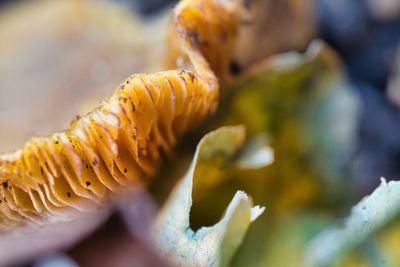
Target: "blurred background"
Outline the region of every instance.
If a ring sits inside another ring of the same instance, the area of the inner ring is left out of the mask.
[[[251,137],[260,132],[266,133],[276,153],[276,164],[261,171],[235,173],[210,189],[217,197],[203,198],[200,191],[193,198],[203,202],[194,207],[192,223],[196,226],[209,225],[217,220],[235,189],[245,189],[255,200],[271,209],[269,220],[260,219],[250,231],[234,262],[233,266],[297,266],[275,258],[291,250],[285,246],[293,243],[288,236],[278,236],[281,223],[299,221],[304,227],[289,229],[297,233],[311,230],[310,221],[323,214],[320,225],[324,225],[347,214],[353,204],[376,188],[382,176],[392,181],[400,178],[400,0],[253,0],[251,9],[255,22],[250,29],[244,30],[235,53],[235,60],[243,69],[262,61],[293,50],[303,53],[314,39],[322,40],[335,51],[335,59],[339,62],[333,71],[323,59],[297,65],[294,70],[264,74],[272,79],[261,80],[273,92],[267,95],[271,101],[260,103],[259,111],[249,108],[255,100],[252,96],[236,93],[221,105],[221,112],[198,133],[194,133],[180,149],[181,162],[188,162],[200,135],[222,124],[246,123]],[[170,11],[176,2],[167,0],[51,1],[23,0],[0,0],[0,153],[19,148],[30,136],[47,134],[67,127],[71,118],[88,111],[108,96],[117,85],[132,73],[163,70],[162,58]],[[158,266],[165,265],[140,233],[165,198],[175,180],[155,184],[147,194],[130,199],[103,221],[99,222],[75,239],[48,249],[30,253],[6,265],[11,266]],[[350,259],[341,261],[337,266],[379,266],[368,263],[365,253],[354,252]],[[326,122],[332,122],[338,127],[344,124],[344,134],[335,135],[327,132]],[[292,101],[288,90],[299,87],[301,96]],[[325,98],[317,94],[306,92],[308,88],[329,91]],[[257,81],[235,87],[258,87],[261,82]],[[175,167],[175,173],[181,174],[185,167]],[[307,116],[314,110],[322,117]],[[254,178],[251,182],[242,180],[245,176]],[[263,48],[254,52],[254,43]],[[276,229],[275,235],[271,238],[271,229]],[[247,118],[244,114],[251,114],[252,118]],[[341,73],[336,77],[330,73]],[[400,241],[390,246],[400,245]]]

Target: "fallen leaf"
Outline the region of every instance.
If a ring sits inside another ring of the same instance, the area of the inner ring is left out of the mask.
[[[344,76],[341,63],[335,52],[321,41],[314,41],[305,53],[290,52],[271,57],[249,72],[245,78],[231,89],[222,102],[219,111],[208,129],[228,125],[241,124],[245,125],[251,139],[261,134],[268,135],[268,144],[274,151],[274,165],[252,172],[234,174],[237,182],[247,186],[254,196],[268,203],[274,203],[270,208],[284,212],[288,209],[315,203],[322,204],[321,199],[331,202],[343,200],[343,186],[348,176],[349,163],[354,150],[357,138],[357,127],[359,100]]]
[[[326,216],[318,215],[314,213],[306,213],[296,213],[288,214],[277,223],[270,228],[269,239],[270,244],[264,249],[260,260],[256,263],[248,264],[244,264],[241,266],[248,266],[261,267],[265,266],[282,267],[296,267],[300,266],[304,267],[308,267],[304,261],[304,252],[307,242],[327,224],[327,220]]]
[[[400,213],[400,182],[391,180],[388,184],[382,177],[381,185],[370,195],[361,200],[357,205],[353,207],[351,213],[341,224],[329,227],[316,236],[311,242],[308,248],[306,256],[307,260],[311,266],[325,266],[331,263],[340,256],[348,251],[358,245],[384,226],[393,219]]]
[[[234,188],[239,186],[250,192],[256,201],[268,207],[268,220],[261,219],[256,223],[238,252],[233,266],[244,266],[243,261],[252,266],[257,266],[257,257],[274,245],[269,241],[274,238],[276,227],[287,214],[308,209],[331,212],[333,205],[339,209],[345,206],[351,190],[342,190],[348,187],[349,167],[353,153],[356,147],[358,135],[357,129],[359,100],[345,76],[339,57],[329,46],[318,40],[312,43],[305,53],[290,52],[270,57],[246,74],[242,81],[229,90],[222,102],[219,111],[208,129],[225,125],[240,124],[246,125],[250,139],[262,134],[268,136],[268,145],[274,150],[274,163],[266,168],[245,171],[239,170],[234,173],[226,172],[220,178],[223,182],[213,189],[214,194],[199,190],[195,193],[195,199],[204,199],[200,207],[196,207],[191,216],[202,225],[208,222],[202,214],[208,209],[221,210],[221,205]],[[254,250],[254,243],[258,244],[258,250]],[[196,198],[196,193],[204,195]],[[244,259],[254,260],[249,262]]]
[[[196,175],[196,168],[204,161],[212,160],[215,155],[220,155],[224,157],[231,157],[237,150],[244,139],[244,128],[239,126],[237,127],[223,127],[206,135],[200,142],[198,146],[192,163],[187,173],[179,183],[165,204],[158,217],[154,226],[154,238],[159,251],[163,255],[173,264],[177,266],[228,266],[234,253],[240,244],[250,224],[264,211],[263,207],[253,206],[251,198],[241,191],[237,192],[230,203],[222,219],[212,227],[203,227],[194,232],[190,227],[190,223],[189,216],[192,204],[192,194],[193,180],[203,178]]]

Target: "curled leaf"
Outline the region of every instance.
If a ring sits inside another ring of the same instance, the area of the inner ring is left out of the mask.
[[[357,138],[358,99],[342,72],[342,66],[336,52],[323,42],[317,40],[312,43],[305,53],[292,52],[278,55],[269,58],[250,73],[241,83],[237,83],[221,104],[221,108],[212,127],[230,124],[245,124],[249,137],[255,137],[263,133],[268,133],[268,144],[274,149],[274,164],[263,169],[241,171],[231,175],[229,181],[218,187],[218,194],[210,196],[203,189],[203,198],[210,203],[210,199],[219,199],[208,205],[202,203],[202,211],[210,207],[215,207],[238,184],[250,192],[255,199],[268,205],[268,220],[255,224],[241,248],[232,266],[263,266],[258,258],[259,253],[254,251],[254,243],[257,243],[258,251],[264,247],[263,254],[275,250],[275,245],[272,241],[277,233],[277,227],[283,224],[282,220],[289,212],[307,209],[328,209],[331,203],[343,203],[348,185],[348,166]],[[289,266],[282,263],[289,263],[288,257],[283,257],[279,265],[270,258],[267,266]],[[193,214],[198,220],[202,219],[201,212],[195,210]],[[295,266],[303,266],[294,259]]]
[[[353,207],[350,215],[346,218],[342,224],[330,227],[323,231],[312,240],[308,248],[306,257],[311,266],[325,266],[333,261],[339,256],[367,239],[370,235],[384,226],[396,216],[400,213],[400,182],[394,181],[387,182],[383,177],[380,186],[370,195],[361,200],[357,205]]]
[[[178,266],[227,266],[236,250],[240,244],[251,222],[255,220],[265,209],[258,206],[253,207],[252,200],[244,192],[238,191],[233,198],[221,220],[211,227],[203,227],[194,232],[190,227],[189,215],[192,204],[192,197],[193,179],[202,179],[196,176],[196,168],[203,161],[212,160],[212,156],[219,155],[226,157],[230,157],[235,153],[244,139],[244,128],[239,126],[237,127],[224,127],[208,134],[201,140],[198,146],[192,163],[187,173],[177,186],[162,210],[154,226],[155,232],[154,237],[158,248],[162,255],[166,256],[172,263]]]

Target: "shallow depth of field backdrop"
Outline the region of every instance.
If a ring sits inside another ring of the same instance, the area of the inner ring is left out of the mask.
[[[220,219],[236,191],[242,190],[252,197],[253,204],[267,207],[254,222],[241,229],[235,227],[225,234],[235,248],[210,247],[217,250],[217,258],[230,261],[216,264],[241,267],[252,266],[290,267],[305,266],[400,266],[400,183],[390,182],[400,180],[400,0],[250,0],[250,24],[242,29],[230,68],[233,77],[248,73],[224,89],[218,110],[211,118],[180,140],[175,154],[164,162],[160,173],[145,191],[125,197],[109,213],[65,226],[45,225],[30,231],[18,230],[0,234],[0,266],[170,266],[171,262],[158,252],[149,236],[153,231],[151,225],[161,210],[168,212],[164,205],[174,186],[187,171],[195,153],[196,146],[204,135],[224,126],[236,126],[216,133],[218,138],[207,140],[204,154],[223,145],[235,151],[234,155],[214,155],[212,160],[199,160],[193,182],[193,204],[190,214],[190,227],[195,231],[205,226],[212,226]],[[7,152],[22,146],[28,138],[65,129],[76,115],[86,113],[109,96],[119,83],[133,73],[146,73],[164,70],[165,42],[172,8],[176,3],[169,0],[115,0],[93,1],[0,0],[0,153]],[[182,243],[174,249],[189,259],[195,259],[196,251],[186,249]],[[189,260],[184,266],[209,266],[199,260]]]

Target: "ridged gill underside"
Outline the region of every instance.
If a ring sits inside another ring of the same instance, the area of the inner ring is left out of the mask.
[[[169,36],[168,62],[182,60],[184,69],[170,70],[152,74],[136,74],[131,76],[115,90],[111,97],[91,112],[74,120],[66,131],[54,133],[47,137],[35,137],[28,140],[23,148],[10,153],[0,155],[0,228],[7,229],[26,223],[38,224],[71,219],[71,213],[78,211],[94,211],[107,204],[115,193],[140,188],[148,182],[151,177],[155,175],[163,155],[170,154],[179,136],[189,129],[195,126],[216,109],[219,93],[218,78],[226,74],[229,57],[236,31],[238,20],[232,4],[224,4],[214,0],[184,0],[175,8],[172,26]]]

